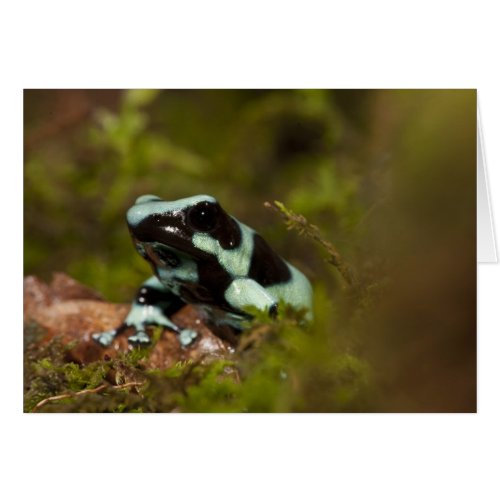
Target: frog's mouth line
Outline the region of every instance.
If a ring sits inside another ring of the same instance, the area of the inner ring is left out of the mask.
[[[168,238],[165,237],[165,232],[142,239],[137,236],[132,228],[128,228],[135,247],[143,249],[143,252],[138,252],[145,258],[154,262],[158,262],[158,258],[155,254],[153,246],[158,244],[163,245],[173,252],[183,256],[188,259],[196,260],[205,259],[211,255],[206,252],[197,248],[192,244],[191,238],[188,239],[173,233],[168,233]]]
[[[140,254],[145,260],[156,266],[163,267],[165,266],[174,268],[178,266],[175,265],[168,266],[168,259],[162,258],[161,251],[159,256],[158,243],[156,242],[144,242],[132,236],[133,243]],[[188,260],[197,260],[202,257],[195,252],[187,253],[182,250],[170,245],[161,244],[162,248],[173,255],[173,258]]]

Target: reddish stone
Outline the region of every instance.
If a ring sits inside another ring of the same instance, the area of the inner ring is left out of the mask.
[[[118,336],[109,348],[100,347],[92,338],[93,333],[112,329],[120,325],[130,309],[130,304],[114,304],[103,301],[96,292],[61,273],[56,273],[49,286],[34,276],[29,276],[24,279],[24,314],[25,324],[34,321],[47,331],[41,342],[47,342],[57,337],[65,344],[76,343],[68,350],[68,357],[73,361],[84,364],[109,357],[114,357],[119,353],[131,349],[127,339],[132,331],[124,332]],[[230,331],[217,332],[224,335],[224,339],[214,334],[204,322],[201,312],[194,306],[186,305],[171,318],[179,326],[198,331],[198,337],[188,349],[181,346],[174,331],[163,330],[146,363],[146,367],[163,369],[173,366],[176,362],[189,360],[198,361],[208,358],[225,358],[231,354],[236,339]]]

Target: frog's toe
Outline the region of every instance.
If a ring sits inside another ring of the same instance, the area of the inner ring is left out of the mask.
[[[113,331],[108,331],[106,332],[96,333],[92,335],[92,338],[98,343],[102,346],[106,347],[110,346],[115,336],[115,332]]]
[[[143,331],[137,331],[136,334],[128,338],[128,342],[133,345],[136,346],[146,346],[151,344],[151,340],[149,336]]]
[[[198,335],[196,331],[189,329],[184,329],[179,333],[178,337],[181,344],[184,347],[191,345]]]

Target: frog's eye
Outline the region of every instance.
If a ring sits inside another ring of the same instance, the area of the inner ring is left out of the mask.
[[[187,219],[188,223],[194,230],[202,232],[208,232],[216,228],[218,211],[217,207],[214,203],[206,202],[201,202],[191,208],[187,214]]]
[[[177,268],[180,264],[180,260],[178,256],[170,250],[163,248],[158,247],[154,249],[155,254],[168,266],[172,268]]]

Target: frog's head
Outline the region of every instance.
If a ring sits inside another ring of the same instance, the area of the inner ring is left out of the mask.
[[[138,198],[135,203],[127,212],[127,221],[132,238],[139,253],[150,262],[156,271],[164,271],[159,274],[178,275],[182,267],[188,267],[189,263],[193,261],[200,262],[214,260],[214,255],[194,243],[201,237],[224,249],[231,249],[239,246],[241,239],[241,232],[238,223],[224,211],[215,198],[207,195],[199,195],[174,201],[166,201],[154,195],[145,195]]]

